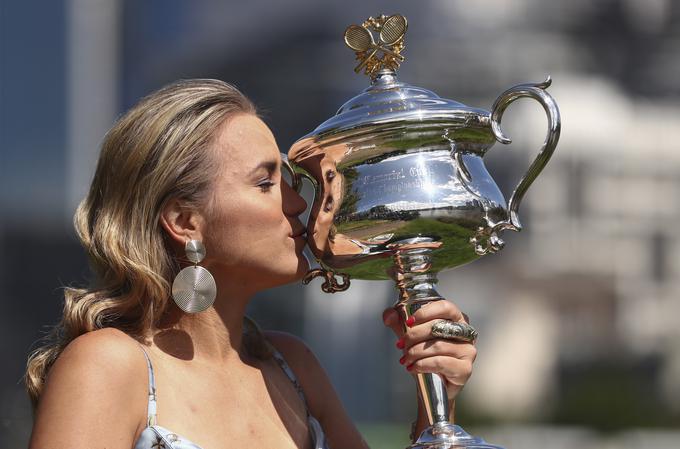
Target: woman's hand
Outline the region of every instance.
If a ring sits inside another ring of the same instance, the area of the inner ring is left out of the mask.
[[[457,322],[468,322],[467,318],[454,303],[444,300],[440,300],[426,304],[415,312],[406,323],[407,327],[406,333],[396,308],[388,308],[383,313],[383,322],[394,331],[398,338],[396,345],[403,353],[400,362],[411,373],[436,373],[441,375],[445,381],[449,402],[453,400],[463,387],[472,373],[472,366],[476,356],[476,349],[473,343],[433,337],[431,331],[433,324],[442,319]]]

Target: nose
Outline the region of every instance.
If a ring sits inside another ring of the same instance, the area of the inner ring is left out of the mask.
[[[281,182],[282,188],[282,192],[283,210],[286,215],[291,216],[297,216],[303,213],[307,209],[307,204],[303,197],[286,182]]]

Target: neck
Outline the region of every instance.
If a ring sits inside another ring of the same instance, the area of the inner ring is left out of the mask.
[[[194,314],[189,314],[181,311],[169,297],[172,303],[168,311],[163,317],[153,338],[155,344],[164,352],[181,359],[217,363],[229,362],[242,357],[243,353],[242,343],[243,323],[246,307],[252,294],[244,292],[234,293],[237,289],[221,288],[218,283],[218,294],[212,307],[202,312]],[[224,292],[230,292],[229,296]]]

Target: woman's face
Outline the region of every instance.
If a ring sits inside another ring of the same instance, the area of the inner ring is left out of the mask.
[[[298,217],[306,208],[306,202],[282,179],[280,153],[274,137],[268,127],[255,115],[243,114],[231,118],[220,126],[215,137],[213,148],[218,165],[218,173],[207,209],[204,214],[203,238],[207,252],[203,265],[210,270],[219,282],[220,278],[257,290],[287,283],[301,278],[308,269],[308,264],[302,253],[305,243],[304,226]]]

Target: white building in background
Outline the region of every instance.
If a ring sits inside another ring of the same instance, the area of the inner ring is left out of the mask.
[[[562,135],[555,156],[527,196],[526,209],[519,213],[529,217],[527,229],[519,239],[528,246],[525,255],[515,258],[523,281],[502,280],[510,290],[495,287],[500,310],[481,312],[487,314],[475,376],[466,392],[475,406],[492,415],[538,416],[550,399],[557,360],[577,362],[600,359],[617,351],[638,357],[658,355],[665,361],[662,384],[671,407],[680,392],[680,236],[676,227],[680,220],[680,106],[634,101],[605,80],[561,75],[551,90],[560,107],[563,121]],[[545,126],[544,113],[520,108],[516,120],[532,131]],[[528,162],[541,142],[520,135],[516,146],[525,149]],[[476,276],[471,268],[467,282],[478,285],[488,273]],[[476,295],[472,284],[469,295]]]
[[[604,80],[576,78],[566,80],[554,89],[565,119],[558,167],[542,180],[532,202],[531,255],[543,271],[539,276],[560,275],[566,272],[611,279],[616,302],[612,318],[620,341],[637,355],[661,353],[667,361],[667,388],[678,393],[680,357],[680,238],[676,225],[680,220],[680,105],[634,101]]]

